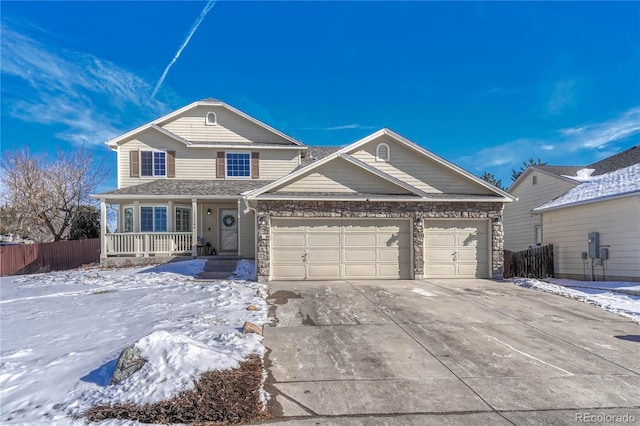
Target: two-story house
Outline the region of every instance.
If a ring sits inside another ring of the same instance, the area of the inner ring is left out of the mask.
[[[514,197],[390,130],[385,128],[345,147],[310,147],[222,102],[203,99],[106,142],[118,157],[118,189],[94,196],[101,201],[102,227],[102,261],[107,264],[154,260],[165,261],[173,255],[202,255],[208,246],[217,253],[255,259],[259,280],[282,279],[418,279],[425,277],[501,277],[503,269],[502,213],[504,204],[512,201]],[[117,230],[106,233],[107,203],[118,208]]]

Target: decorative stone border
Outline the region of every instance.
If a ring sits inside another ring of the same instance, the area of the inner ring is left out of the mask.
[[[416,279],[422,279],[424,275],[424,234],[419,219],[445,218],[458,219],[466,218],[475,219],[491,219],[492,263],[492,278],[503,279],[503,242],[502,203],[458,202],[405,202],[321,201],[283,201],[266,200],[257,202],[257,248],[256,265],[258,281],[265,282],[269,280],[270,272],[270,230],[271,218],[288,218],[292,217],[313,218],[412,218],[413,238],[413,271]]]

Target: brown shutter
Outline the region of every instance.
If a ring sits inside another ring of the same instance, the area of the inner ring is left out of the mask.
[[[139,177],[140,175],[139,162],[139,151],[137,150],[134,150],[130,151],[130,177]]]
[[[216,171],[217,169],[216,176],[218,178],[224,178],[225,176],[225,153],[223,152],[217,152],[217,166]]]
[[[258,179],[259,177],[259,152],[252,152],[251,155],[251,175],[253,179]]]
[[[175,178],[175,151],[167,151],[167,177],[170,178]]]

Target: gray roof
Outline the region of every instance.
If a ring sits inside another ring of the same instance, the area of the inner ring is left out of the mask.
[[[150,195],[186,197],[197,196],[197,197],[216,196],[227,196],[231,197],[238,196],[244,192],[258,188],[268,184],[273,181],[261,180],[195,180],[173,179],[160,179],[137,185],[106,192],[98,195],[109,196],[124,196],[129,195],[133,196]]]
[[[593,176],[605,174],[640,163],[640,145],[636,145],[626,150],[612,156],[603,159],[586,166],[562,166],[534,165],[538,169],[559,176],[575,176],[579,170],[587,168],[591,169],[595,169]]]
[[[343,148],[339,146],[307,146],[308,150],[306,156],[302,158],[300,167],[304,167],[314,162],[334,153]]]
[[[597,162],[593,163],[586,167],[587,168],[595,169],[594,175],[600,175],[611,172],[634,165],[640,163],[640,145],[636,145],[626,150]]]
[[[538,165],[533,166],[540,170],[559,176],[575,176],[578,171],[585,168],[584,166],[558,166]]]
[[[306,197],[361,197],[374,198],[378,197],[393,198],[419,197],[418,195],[410,193],[402,194],[367,193],[353,192],[303,192],[305,193],[297,192],[278,192],[276,193],[271,193],[261,194],[258,198],[262,196],[266,197],[271,196],[294,196],[303,198]]]

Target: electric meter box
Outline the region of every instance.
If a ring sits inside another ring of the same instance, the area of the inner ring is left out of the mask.
[[[598,258],[600,253],[599,252],[599,233],[597,232],[593,232],[588,234],[588,252],[589,258]]]
[[[599,253],[599,258],[603,260],[608,260],[609,258],[609,250],[610,249],[602,247],[604,248],[600,248]]]

